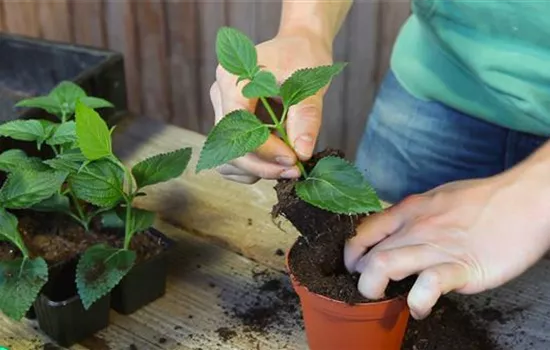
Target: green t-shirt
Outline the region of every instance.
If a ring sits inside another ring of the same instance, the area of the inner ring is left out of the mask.
[[[412,15],[401,30],[392,54],[391,66],[397,78],[412,95],[425,100],[436,100],[468,114],[508,128],[546,136],[550,136],[550,0],[517,0],[513,1],[501,0],[412,0]]]

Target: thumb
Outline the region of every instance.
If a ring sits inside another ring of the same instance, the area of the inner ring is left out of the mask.
[[[322,117],[323,96],[319,93],[304,100],[298,104],[290,107],[287,118],[286,126],[288,135],[291,143],[301,161],[305,161],[310,159],[313,153],[321,125]]]

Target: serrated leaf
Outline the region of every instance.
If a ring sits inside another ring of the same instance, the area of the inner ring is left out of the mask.
[[[345,63],[338,63],[328,66],[321,66],[313,68],[307,68],[298,70],[292,74],[289,78],[282,83],[280,90],[280,94],[284,104],[288,107],[295,105],[307,98],[314,95],[329,83],[333,77],[342,71],[345,66]]]
[[[82,97],[81,96],[80,101],[87,106],[93,109],[104,108],[110,107],[114,107],[114,105],[110,102],[104,99],[95,97],[87,96],[86,97]]]
[[[48,133],[50,131],[45,128],[45,124],[38,120],[13,120],[0,125],[0,136],[8,137],[15,140],[24,141],[36,141],[39,145],[49,136]]]
[[[222,27],[217,31],[216,44],[216,52],[218,61],[223,68],[234,75],[241,76],[252,77],[254,71],[257,66],[257,53],[254,43],[243,33],[237,29],[226,27]]]
[[[78,169],[78,171],[70,174],[68,180],[69,185],[75,195],[80,199],[100,207],[106,208],[116,206],[123,198],[122,192],[123,190],[124,173],[121,168],[107,159],[102,159],[90,163]],[[63,164],[69,166],[71,163]]]
[[[63,152],[65,153],[60,154],[54,158],[46,160],[43,162],[52,168],[61,171],[66,171],[72,173],[78,171],[87,160],[86,158],[79,149],[73,149]]]
[[[51,114],[56,115],[61,115],[61,109],[59,103],[57,99],[50,95],[40,96],[28,98],[20,101],[15,105],[16,107],[37,108],[42,109]]]
[[[306,179],[296,184],[296,192],[301,199],[315,206],[335,213],[344,214],[356,214],[372,212],[376,212],[381,210],[381,204],[374,190],[361,174],[354,166],[343,159],[338,157],[326,157],[319,161],[310,173]]]
[[[141,232],[151,227],[154,223],[155,218],[155,214],[156,213],[137,208],[131,208],[130,222],[128,223],[129,229],[132,235],[136,233]]]
[[[275,77],[273,74],[267,71],[259,71],[254,77],[243,89],[242,92],[245,97],[250,99],[254,98],[267,97],[265,98],[277,96],[279,93],[279,87]]]
[[[114,248],[104,244],[100,244],[91,247],[83,254],[77,266],[76,281],[79,294],[85,308],[88,309],[92,304],[111,291],[122,279],[130,270],[135,262],[136,256],[135,252],[128,250]]]
[[[77,141],[76,134],[76,123],[73,121],[69,121],[61,124],[54,129],[53,135],[46,140],[47,145],[60,145],[64,144],[73,143]]]
[[[203,170],[213,168],[245,155],[253,151],[266,142],[270,134],[269,128],[264,124],[253,114],[245,110],[237,110],[230,113],[219,121],[210,132],[201,151],[200,157],[196,169],[197,173]]]
[[[30,209],[35,211],[48,212],[66,212],[64,213],[70,212],[70,201],[68,197],[63,195],[59,193],[57,193],[42,201],[31,206]]]
[[[192,149],[190,148],[183,148],[172,152],[156,155],[146,159],[134,165],[131,171],[136,181],[138,188],[143,188],[143,187],[159,183],[164,182],[177,177],[183,173],[187,166],[191,157]]]
[[[22,319],[25,314],[30,308],[48,279],[48,266],[43,258],[30,259],[24,258],[20,259],[0,262],[0,310],[7,316],[14,320],[18,321]]]
[[[16,216],[10,213],[4,209],[0,207],[0,237],[1,237],[15,245],[23,254],[25,256],[29,255],[27,249],[20,234],[18,227],[18,220]]]
[[[50,197],[55,193],[57,193],[68,175],[68,172],[51,170],[37,171],[26,169],[22,169],[8,175],[7,179],[0,190],[0,205],[5,208],[12,209],[24,209],[36,204]]]
[[[102,227],[109,228],[120,228],[120,229],[124,228],[124,221],[119,213],[117,213],[118,208],[116,209],[110,210],[101,214],[101,223]]]
[[[106,123],[97,112],[82,103],[77,103],[76,112],[75,116],[76,120],[76,132],[78,145],[85,157],[90,160],[97,160],[112,155],[111,133]]]
[[[28,157],[26,153],[19,149],[12,149],[4,152],[0,154],[0,171],[8,172],[12,172],[18,170],[24,169],[41,170],[46,170],[47,166],[38,158],[34,157]]]

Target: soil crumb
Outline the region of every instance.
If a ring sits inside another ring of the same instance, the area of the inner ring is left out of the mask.
[[[277,256],[284,256],[285,254],[283,250],[279,248],[279,249],[276,250],[275,253]]]
[[[233,330],[226,327],[221,327],[217,329],[216,332],[222,340],[222,341],[226,342],[237,336],[237,333]]]

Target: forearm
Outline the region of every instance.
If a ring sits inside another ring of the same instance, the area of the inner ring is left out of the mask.
[[[354,0],[311,0],[307,1],[293,0],[283,0],[279,34],[291,34],[305,30],[321,38],[325,41],[328,46],[332,48],[332,44],[342,25]]]

